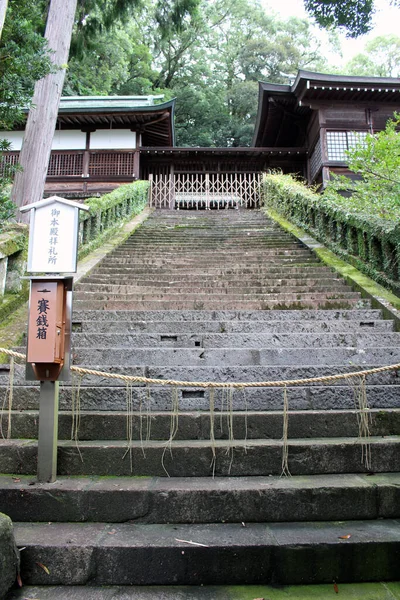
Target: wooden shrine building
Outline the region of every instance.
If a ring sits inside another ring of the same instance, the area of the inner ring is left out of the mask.
[[[140,159],[139,154],[141,146],[174,147],[174,100],[163,103],[155,103],[163,96],[145,96],[73,97],[61,97],[56,130],[54,134],[45,190],[47,196],[56,193],[66,196],[82,197],[105,192],[124,183],[128,183],[140,178]],[[7,161],[17,163],[24,133],[22,124],[12,132],[0,132],[0,138],[9,140],[12,145],[12,152],[7,153]]]
[[[199,148],[176,147],[174,137],[174,118],[175,100],[161,102],[161,96],[62,97],[46,182],[46,195],[58,194],[78,198],[106,192],[121,184],[140,179],[150,179],[161,181],[183,182],[190,178],[201,186],[210,186],[223,179],[232,181],[235,176],[241,185],[250,186],[250,178],[270,169],[279,169],[286,173],[296,173],[312,183],[325,184],[331,171],[348,174],[345,151],[369,132],[381,131],[395,111],[400,111],[400,79],[360,77],[322,74],[300,70],[292,85],[259,83],[258,111],[252,147]],[[23,125],[10,132],[0,132],[0,137],[8,139],[14,148],[4,158],[10,162],[17,163],[23,136]]]
[[[394,112],[400,110],[400,79],[334,75],[329,75],[304,71],[299,71],[293,85],[283,85],[260,83],[257,120],[253,140],[253,147],[262,147],[297,148],[305,158],[303,166],[305,176],[309,183],[318,183],[325,185],[331,172],[349,175],[345,152],[369,132],[373,133],[384,129],[387,121],[392,117]]]

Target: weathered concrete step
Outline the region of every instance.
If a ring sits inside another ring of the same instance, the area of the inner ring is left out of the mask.
[[[399,518],[400,514],[400,477],[398,473],[384,473],[377,475],[334,475],[296,476],[288,478],[275,477],[213,478],[154,478],[112,477],[70,478],[60,477],[52,484],[36,484],[32,477],[22,476],[16,478],[0,475],[0,504],[3,510],[13,521],[56,522],[167,523],[235,523],[346,520]]]
[[[353,332],[357,333],[368,331],[391,332],[395,329],[393,321],[375,320],[360,321],[342,320],[319,321],[315,320],[294,320],[289,323],[283,320],[269,321],[219,321],[215,320],[203,321],[140,321],[124,321],[111,319],[107,321],[78,320],[74,317],[73,331],[87,333],[134,333],[144,332],[155,334],[192,334],[196,335],[214,333],[240,333],[244,334],[255,333],[287,333],[289,326],[292,331],[300,333],[342,333]]]
[[[159,441],[132,441],[128,447],[126,441],[110,440],[76,442],[60,440],[58,444],[58,471],[59,475],[146,476],[194,477],[225,476],[257,476],[280,475],[282,471],[282,440],[215,440],[214,444],[207,440],[175,440],[171,442]],[[380,472],[396,472],[400,470],[400,436],[369,437],[371,456],[370,466],[368,470],[362,461],[365,446],[360,438],[337,438],[299,439],[289,440],[289,468],[292,475],[303,475]],[[32,474],[36,472],[37,454],[37,444],[36,440],[0,439],[0,472],[6,474]]]
[[[251,266],[238,270],[235,266],[228,266],[220,265],[217,267],[210,267],[206,271],[200,270],[196,273],[188,269],[175,269],[176,276],[183,273],[195,280],[201,279],[202,281],[213,280],[217,274],[228,275],[235,277],[246,275],[253,277],[259,276],[263,273],[267,276],[276,277],[277,274],[284,278],[298,278],[334,276],[331,270],[320,263],[302,265],[299,269],[299,267],[288,265],[273,266],[268,264],[251,267]],[[142,273],[145,278],[160,278],[169,277],[169,272],[173,270],[173,264],[169,266],[168,273],[160,273],[158,268],[138,268],[133,270],[128,267],[108,266],[101,263],[90,273],[94,276],[105,277],[117,275],[124,275],[134,273],[138,275]]]
[[[146,247],[141,244],[133,246],[122,246],[110,253],[107,258],[113,259],[117,258],[124,257],[128,254],[133,257],[138,256],[142,256],[146,259],[153,258],[155,259],[160,258],[174,259],[184,256],[191,262],[195,262],[196,257],[201,261],[217,252],[220,257],[226,255],[243,258],[243,254],[250,259],[254,259],[258,260],[263,256],[283,256],[295,254],[310,255],[310,251],[300,244],[271,244],[263,243],[243,244],[239,241],[235,244],[209,243],[189,245],[185,248],[180,245],[174,244],[172,239],[169,244],[162,245],[158,245],[156,241]]]
[[[136,248],[141,247],[145,250],[150,247],[159,248],[164,248],[168,250],[172,246],[179,249],[185,250],[189,248],[202,248],[209,249],[211,245],[221,247],[221,249],[230,248],[237,250],[238,245],[249,248],[264,247],[299,247],[303,244],[298,240],[288,237],[283,237],[276,232],[258,232],[252,233],[244,231],[241,235],[235,233],[229,236],[207,235],[197,235],[192,232],[188,234],[184,235],[165,234],[165,235],[156,234],[152,235],[134,235],[114,250],[112,252],[118,252],[123,248],[135,250]]]
[[[332,285],[336,283],[344,284],[343,280],[339,278],[335,278],[331,273],[326,273],[324,276],[311,278],[304,278],[304,274],[289,278],[282,278],[281,273],[279,276],[262,279],[254,276],[244,276],[240,278],[234,277],[221,279],[208,276],[203,278],[199,277],[189,277],[177,274],[177,276],[173,278],[166,276],[141,278],[137,277],[122,278],[109,273],[108,275],[94,275],[85,277],[84,285],[100,284],[103,285],[128,285],[134,287],[149,287],[164,288],[172,284],[210,288],[225,288],[229,286],[238,287],[245,285],[248,287],[269,287],[278,285],[291,286],[300,286],[298,287],[321,285]],[[83,284],[77,284],[74,289],[78,289]]]
[[[332,309],[349,309],[360,306],[360,300],[356,299],[335,300],[323,298],[318,300],[306,300],[290,302],[283,302],[275,300],[249,301],[231,301],[227,300],[219,302],[196,302],[196,300],[182,302],[177,300],[171,301],[140,301],[132,302],[119,300],[109,301],[87,300],[74,300],[74,306],[79,310],[88,310],[93,309],[97,310],[118,311],[123,310],[128,311],[132,310],[143,311],[147,309],[151,311],[162,310],[189,310],[198,308],[204,310],[211,310],[215,309],[220,310],[280,310],[285,309],[289,310],[300,309],[320,309],[325,310]],[[370,302],[363,300],[362,305],[366,306]]]
[[[75,348],[75,358],[76,364],[96,365],[101,364],[166,366],[212,366],[216,365],[235,366],[308,365],[312,364],[317,365],[327,364],[334,365],[352,364],[362,366],[366,364],[387,365],[400,363],[400,347],[359,348],[355,347],[331,348],[309,348],[305,346],[297,348],[279,348],[275,349],[263,348],[223,348],[219,349],[211,348],[206,349],[198,348],[167,348],[163,349],[135,348],[128,354],[125,348]]]
[[[308,332],[300,333],[245,333],[185,334],[178,333],[178,329],[174,334],[126,333],[72,333],[72,346],[75,351],[79,348],[89,347],[96,348],[118,348],[129,347],[134,353],[136,348],[190,348],[197,347],[210,349],[215,348],[271,348],[333,348],[348,347],[357,348],[378,347],[400,347],[400,333],[379,332],[364,330],[354,333],[312,333]]]
[[[266,583],[283,584],[354,581],[377,581],[397,579],[400,548],[400,522],[391,520],[360,521],[248,524],[245,528],[240,524],[168,525],[83,523],[75,524],[15,523],[17,545],[25,548],[21,555],[21,578],[28,584],[89,584],[116,585],[187,584],[194,585],[234,583]],[[41,566],[46,565],[49,574]],[[352,537],[340,539],[347,534]]]
[[[294,599],[315,597],[317,593],[319,600],[331,600],[332,588],[332,583],[312,585],[293,585],[278,589],[276,585],[221,585],[213,586],[209,585],[189,586],[160,585],[154,586],[30,586],[24,585],[23,589],[15,589],[7,595],[6,600],[22,600],[38,598],[45,600],[99,600],[175,600],[215,600],[243,600],[245,592],[252,599],[259,596],[276,600],[287,600],[287,595]],[[388,591],[392,594],[394,598],[398,598],[399,582],[340,583],[340,592],[348,598],[358,598],[367,597],[371,600],[388,600]]]
[[[343,385],[343,380],[340,385],[286,386],[291,411],[302,410],[306,411],[319,410],[348,410],[354,408],[354,391],[351,385]],[[93,378],[85,377],[81,383],[80,398],[81,410],[98,411],[126,411],[127,401],[127,388],[121,381],[115,381],[105,378]],[[232,402],[234,411],[254,410],[259,411],[281,411],[283,404],[283,387],[272,388],[247,388],[245,392],[239,389],[234,392]],[[145,410],[148,404],[152,411],[170,411],[172,404],[171,389],[167,386],[151,386],[149,400],[147,388],[140,386],[132,386],[132,400],[133,410]],[[367,384],[366,389],[369,406],[380,410],[400,406],[400,389],[398,385],[387,384],[383,386]],[[24,411],[19,418],[17,414],[12,426],[15,432],[14,424],[20,419],[25,420],[25,411],[38,409],[39,403],[39,386],[23,385],[22,376],[20,383],[14,387],[13,406],[16,411]],[[208,411],[210,404],[209,390],[202,388],[182,388],[177,390],[180,411]],[[73,387],[65,384],[60,390],[60,409],[69,411],[72,406]],[[214,400],[217,411],[226,410],[226,395],[220,390],[215,390]],[[0,392],[4,398],[7,388],[2,384],[0,388]],[[5,431],[7,418],[4,414],[2,422],[2,430]],[[15,433],[15,437],[33,437],[29,435]],[[334,416],[326,416],[327,422]],[[121,372],[127,370],[120,367]],[[344,433],[347,429],[342,427]],[[384,414],[380,418],[385,419]]]
[[[342,320],[366,322],[381,319],[381,310],[368,308],[367,309],[321,310],[289,310],[259,311],[240,310],[222,311],[217,310],[205,311],[201,310],[143,311],[103,311],[89,310],[81,311],[75,309],[73,313],[74,320],[85,320],[104,321],[108,322],[117,320],[128,321],[126,320],[147,322],[158,321],[165,321],[194,322],[214,320],[221,321],[246,321],[267,322],[279,320],[288,321],[296,320],[325,321],[333,321]]]
[[[187,301],[193,302],[194,300],[198,302],[207,301],[212,302],[214,299],[216,303],[226,295],[230,301],[235,300],[239,302],[245,300],[250,302],[264,299],[269,302],[286,303],[293,303],[297,301],[330,300],[359,300],[361,295],[357,292],[342,291],[314,292],[305,292],[287,293],[283,292],[277,293],[261,293],[257,294],[235,293],[224,294],[216,293],[200,293],[194,290],[189,294],[174,293],[173,289],[166,294],[159,293],[133,292],[129,293],[97,292],[79,290],[75,292],[74,299],[79,300],[110,301],[121,300],[121,295],[126,302],[138,300],[139,301],[172,301],[176,299],[182,302]]]
[[[199,382],[258,382],[307,379],[326,376],[351,373],[360,370],[359,366],[348,363],[337,365],[324,364],[318,365],[308,365],[234,366],[183,366],[127,366],[114,364],[80,365],[82,366],[110,373],[127,375],[135,377],[147,377],[153,379]],[[399,373],[395,371],[387,371],[368,375],[367,382],[369,386],[387,386],[398,385],[398,379]],[[82,382],[82,386],[100,387],[121,387],[121,381],[117,379],[103,378],[92,375],[85,375]],[[24,365],[15,364],[15,384],[23,389],[26,385]],[[8,385],[10,364],[0,365],[0,382],[3,388]],[[324,406],[318,406],[313,404],[311,395],[302,408],[327,408]],[[330,383],[329,387],[343,387],[343,380],[337,380]],[[313,389],[322,386],[316,382],[315,384],[307,384],[311,394]],[[376,367],[376,365],[367,363],[360,368],[367,370]],[[263,389],[264,397],[269,398],[267,389]],[[245,393],[252,393],[249,388]],[[202,397],[197,393],[198,400]],[[195,386],[194,390],[199,391]]]
[[[223,288],[228,286],[233,286],[240,287],[245,280],[246,286],[253,287],[272,286],[277,285],[296,286],[321,285],[326,284],[343,283],[343,279],[333,276],[332,273],[325,273],[322,277],[305,278],[303,274],[298,273],[297,277],[283,278],[281,275],[276,277],[269,277],[264,280],[257,277],[245,277],[237,278],[233,277],[226,280],[208,276],[206,277],[191,277],[189,282],[185,276],[179,276],[172,279],[167,276],[139,278],[121,280],[120,277],[113,276],[110,272],[108,275],[91,275],[85,278],[85,284],[120,285],[139,286],[160,287],[164,288],[172,284],[187,285],[193,285],[205,287],[210,287]],[[74,287],[76,289],[82,284],[78,284]]]
[[[300,252],[276,256],[272,259],[267,255],[252,259],[245,260],[242,253],[239,260],[229,254],[221,256],[214,252],[208,257],[202,257],[197,260],[187,260],[187,256],[176,255],[170,258],[162,257],[143,257],[139,256],[111,257],[105,259],[103,263],[107,266],[119,265],[120,266],[135,266],[139,267],[150,266],[166,269],[164,268],[171,266],[171,270],[182,267],[185,268],[208,270],[208,268],[217,267],[223,262],[225,266],[234,266],[238,269],[245,268],[252,265],[262,265],[265,260],[271,261],[272,266],[280,264],[314,264],[318,261],[313,257]]]
[[[217,294],[222,297],[226,295],[245,295],[249,296],[285,294],[331,293],[333,294],[350,292],[351,288],[343,282],[315,282],[307,284],[299,283],[293,286],[283,283],[274,281],[256,284],[244,281],[234,284],[228,280],[221,285],[214,285],[205,286],[197,285],[196,288],[190,283],[172,281],[164,286],[149,285],[145,286],[133,285],[129,283],[98,283],[86,282],[77,284],[74,292],[95,293],[99,295],[106,294],[122,294],[126,295],[135,294],[142,294],[151,295],[156,298],[168,297],[171,293],[180,295],[184,297],[188,295],[193,296],[193,290],[196,289],[196,295]]]
[[[230,426],[235,439],[281,439],[283,428],[283,411],[265,412],[248,410],[247,412],[236,410],[231,416],[228,412],[218,412],[211,417],[210,412],[189,412],[179,414],[179,422],[175,438],[179,440],[199,439],[210,440],[210,424],[212,419],[215,439],[228,439]],[[288,423],[288,438],[358,437],[359,432],[358,413],[352,409],[323,411],[311,410],[299,411],[291,410]],[[118,411],[112,406],[106,412],[99,409],[86,411],[83,404],[79,417],[79,439],[83,441],[107,439],[127,440],[127,412]],[[134,440],[144,439],[148,436],[153,440],[169,440],[171,425],[171,412],[159,412],[154,409],[150,412],[136,412],[130,413],[132,421],[131,436]],[[370,424],[369,429],[372,436],[400,435],[400,407],[396,409],[369,409]],[[12,437],[17,438],[37,439],[39,415],[37,410],[11,411]],[[64,440],[70,440],[73,417],[71,412],[60,411],[58,425],[58,438]],[[6,433],[8,426],[8,412],[2,418],[2,431]],[[399,395],[400,388],[396,387]]]

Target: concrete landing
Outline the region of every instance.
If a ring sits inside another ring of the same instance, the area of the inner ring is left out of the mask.
[[[282,586],[278,587],[264,586],[175,586],[168,587],[154,586],[112,586],[94,587],[72,586],[63,587],[57,586],[24,586],[23,589],[11,592],[6,600],[175,600],[330,600],[334,598],[344,598],[348,600],[400,600],[400,582],[383,582],[366,584],[337,584],[337,593],[333,584],[305,586]]]

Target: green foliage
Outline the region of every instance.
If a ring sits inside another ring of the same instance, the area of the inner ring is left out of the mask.
[[[400,293],[400,227],[397,220],[385,220],[378,217],[371,207],[369,213],[358,211],[344,201],[342,205],[334,204],[328,196],[315,193],[302,182],[294,179],[289,175],[272,174],[265,177],[263,186],[265,206],[273,209],[310,233],[316,238],[377,282],[390,288],[396,293]]]
[[[70,61],[64,94],[165,94],[165,99],[176,97],[176,122],[177,145],[188,146],[248,146],[251,142],[257,108],[258,80],[263,79],[278,83],[287,83],[290,75],[295,75],[298,68],[322,68],[319,43],[311,34],[310,24],[306,20],[291,19],[283,21],[266,11],[257,0],[176,0],[169,2],[158,0],[143,0],[130,15],[125,13],[124,20],[115,20],[112,27],[87,36],[82,53],[73,55]],[[90,23],[102,16],[94,11],[78,29],[80,33],[90,31]]]
[[[51,63],[43,33],[43,3],[35,0],[9,0],[8,8],[0,44],[0,129],[9,129],[14,122],[22,118],[22,108],[30,105],[33,92],[34,84],[51,71]]]
[[[357,37],[368,32],[372,27],[371,22],[374,10],[374,4],[373,0],[304,0],[305,7],[309,14],[314,17],[318,24],[325,28],[344,27],[347,31],[348,37]]]
[[[11,220],[15,215],[16,208],[14,204],[10,198],[11,186],[6,187],[1,187],[0,190],[0,232],[3,230],[7,222]]]
[[[106,241],[125,222],[143,210],[148,201],[149,181],[138,181],[131,184],[120,186],[111,192],[100,197],[94,197],[89,199],[85,202],[90,208],[89,213],[81,211],[80,219],[81,223],[81,229],[79,251],[79,258],[82,258]]]
[[[10,149],[10,144],[5,140],[0,140],[0,171],[2,174],[0,178],[0,232],[3,230],[9,220],[10,221],[15,216],[16,208],[10,197],[12,178],[18,167],[11,165],[4,161],[3,154],[6,151]]]
[[[400,124],[400,115],[395,114],[394,118],[388,121],[385,130],[373,135],[369,133],[364,140],[347,153],[350,170],[362,178],[353,182],[348,177],[334,177],[327,187],[324,194],[324,201],[331,206],[342,208],[355,213],[360,213],[398,222],[400,218],[400,134],[397,130]]]
[[[131,209],[135,210],[139,206],[141,209],[147,201],[147,197],[149,186],[149,181],[139,181],[129,184],[120,186],[109,193],[99,197],[93,197],[84,201],[90,208],[89,214],[93,216],[99,211],[103,211],[132,203]],[[84,221],[86,216],[84,212],[81,217]]]
[[[23,108],[29,107],[36,81],[51,72],[51,62],[46,43],[43,37],[45,2],[34,0],[9,0],[8,7],[0,44],[0,129],[11,129],[14,123],[23,118]],[[15,206],[10,199],[11,185],[14,175],[18,167],[4,162],[3,153],[11,148],[7,141],[0,139],[0,230],[4,228],[5,223],[15,217]]]
[[[400,37],[395,35],[387,35],[383,36],[379,36],[369,41],[365,46],[365,51],[354,56],[345,66],[344,71],[347,74],[354,75],[384,77],[400,77]]]

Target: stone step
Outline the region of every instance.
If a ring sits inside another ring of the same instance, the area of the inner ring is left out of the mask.
[[[342,380],[340,385],[286,386],[290,411],[336,410],[351,410],[354,406],[354,390],[351,384],[344,385]],[[80,386],[80,410],[116,411],[125,411],[127,404],[127,393],[126,384],[121,380],[85,376]],[[234,411],[281,411],[283,404],[283,387],[272,387],[270,388],[256,388],[236,389],[233,394],[232,403]],[[170,411],[172,406],[172,393],[170,387],[153,385],[148,388],[142,385],[132,386],[132,400],[133,410],[146,410],[147,405],[153,411]],[[386,385],[367,384],[366,388],[368,404],[371,409],[375,408],[380,410],[400,406],[400,386],[386,382]],[[209,390],[198,387],[181,387],[176,388],[180,411],[208,411],[210,404]],[[25,385],[21,376],[20,382],[14,385],[13,408],[17,411],[23,411],[20,418],[24,419],[25,411],[37,409],[39,404],[39,386]],[[64,384],[60,389],[60,410],[71,410],[74,388],[73,384]],[[227,410],[227,395],[220,388],[214,391],[216,411]],[[5,382],[0,386],[0,392],[4,398],[7,389]],[[5,431],[6,415],[3,415],[1,430]],[[16,437],[32,437],[20,434]],[[117,370],[124,371],[128,370],[121,367]],[[327,422],[331,417],[326,415]]]
[[[290,348],[339,348],[343,347],[360,348],[376,347],[377,348],[400,347],[400,333],[378,332],[363,329],[362,331],[347,333],[312,333],[308,332],[300,333],[232,333],[182,334],[177,332],[173,334],[141,333],[72,333],[72,345],[73,351],[84,347],[99,348],[130,348],[134,353],[137,348],[189,348],[198,347],[207,349],[220,348],[230,349],[249,348],[255,349],[260,348],[279,349]],[[109,332],[112,328],[110,323]]]
[[[38,485],[32,477],[26,476],[14,477],[0,474],[0,505],[13,521],[56,522],[165,523],[233,523],[274,522],[335,521],[369,519],[391,519],[400,517],[400,477],[398,473],[384,473],[377,475],[362,475],[358,474],[279,477],[176,478],[90,477],[75,478],[59,477],[55,483]]]
[[[180,440],[198,439],[209,440],[211,433],[211,420],[213,424],[213,432],[215,439],[227,439],[230,426],[235,439],[281,439],[283,428],[283,411],[245,411],[236,409],[233,413],[218,410],[212,417],[208,411],[180,412],[178,425],[175,439]],[[292,409],[288,421],[288,439],[302,438],[349,437],[357,437],[359,433],[358,412],[352,409],[323,411],[311,410],[296,411]],[[127,412],[115,407],[114,398],[120,391],[122,396],[126,390],[112,388],[108,391],[111,397],[107,409],[101,406],[94,410],[85,410],[84,394],[95,390],[82,390],[81,399],[81,411],[79,415],[79,437],[81,441],[106,439],[127,440]],[[148,413],[145,407],[142,412],[131,412],[132,426],[129,434],[134,440],[147,439],[167,441],[170,437],[171,423],[171,412],[159,412],[153,409]],[[16,438],[37,439],[39,415],[37,410],[14,410],[2,417],[2,432],[7,432],[9,414],[11,417],[12,436]],[[385,436],[400,435],[400,408],[391,409],[369,409],[370,424],[369,429],[372,436]],[[71,440],[71,428],[74,418],[71,412],[63,410],[59,412],[58,437],[63,440]],[[139,405],[135,403],[134,410],[138,411]],[[400,392],[398,385],[395,393]],[[62,408],[65,400],[60,403]]]
[[[315,365],[252,365],[231,367],[218,365],[214,366],[149,366],[104,364],[82,364],[81,366],[113,374],[120,374],[135,377],[146,377],[151,379],[202,382],[243,383],[245,387],[246,382],[291,381],[358,372],[360,367],[349,363],[338,365],[325,364]],[[385,371],[367,376],[367,385],[386,386],[398,385],[398,371]],[[121,380],[91,375],[85,375],[81,386],[104,387],[121,387]],[[15,386],[26,386],[25,373],[25,365],[15,364]],[[10,364],[2,364],[0,368],[0,385],[4,387],[8,385]],[[309,402],[301,408],[318,408],[312,404],[312,397],[314,388],[320,387],[321,383],[307,383]],[[345,387],[342,379],[329,382],[329,388]],[[364,370],[372,369],[378,365],[367,363],[361,367]],[[261,390],[267,399],[272,391],[266,388]],[[199,393],[201,389],[194,387],[197,397],[202,398]],[[251,388],[247,388],[246,394],[256,392]],[[327,388],[328,384],[321,386]]]
[[[269,310],[320,309],[324,310],[333,309],[349,309],[352,307],[359,308],[361,304],[366,307],[370,302],[365,300],[360,301],[359,298],[345,299],[334,299],[324,296],[318,299],[309,299],[303,298],[301,300],[276,300],[266,299],[255,301],[246,300],[246,301],[233,300],[217,301],[199,301],[194,297],[190,300],[183,301],[177,300],[139,300],[135,301],[117,300],[74,299],[74,306],[79,310],[86,310],[91,309],[113,311],[130,311],[134,310],[141,311],[149,310],[150,311],[165,310],[169,311],[178,310],[188,310],[197,308],[200,310],[258,310],[262,311]]]
[[[141,244],[136,247],[124,247],[109,253],[105,259],[107,263],[115,262],[127,258],[139,262],[141,257],[147,261],[153,259],[168,262],[187,260],[191,263],[205,263],[208,257],[216,264],[218,256],[223,261],[227,260],[229,262],[235,259],[242,263],[247,259],[249,264],[262,262],[264,260],[270,259],[279,263],[281,260],[292,256],[310,258],[317,262],[318,258],[302,245],[291,244],[258,244],[243,246],[239,240],[236,245],[231,247],[223,244],[217,244],[207,243],[202,246],[189,246],[185,249],[172,243],[159,246],[155,243],[146,247]]]
[[[174,477],[249,476],[281,475],[282,471],[283,442],[279,440],[266,439],[235,440],[216,440],[212,444],[209,440],[137,441],[128,442],[116,440],[82,441],[78,444],[74,441],[58,440],[58,475],[89,476],[93,475],[110,476],[163,476]],[[352,437],[300,439],[290,439],[288,443],[288,464],[291,475],[318,475],[327,474],[396,472],[400,470],[400,436],[368,437],[371,458],[369,468],[362,461],[366,451],[364,439]],[[37,441],[30,439],[0,439],[0,472],[5,474],[28,475],[36,472],[37,454]]]
[[[101,276],[99,275],[86,276],[83,284],[78,283],[75,287],[75,290],[87,285],[126,285],[138,287],[150,287],[163,288],[175,284],[218,289],[225,288],[229,286],[238,287],[245,285],[248,287],[269,287],[278,285],[291,286],[313,286],[318,284],[322,285],[344,284],[343,280],[334,277],[328,272],[325,276],[304,279],[304,274],[294,277],[289,278],[275,277],[270,277],[264,280],[254,276],[249,276],[238,278],[228,278],[221,280],[217,278],[208,276],[203,278],[190,276],[190,277],[178,274],[174,277],[165,276],[161,278],[154,276],[145,278],[136,276],[132,273],[132,277],[123,278],[110,274]]]
[[[148,301],[157,302],[178,300],[182,302],[205,301],[211,302],[215,301],[216,304],[224,298],[225,294],[215,293],[200,293],[193,291],[186,294],[174,293],[173,289],[165,294],[160,293],[132,292],[128,293],[106,292],[77,291],[74,296],[74,300],[98,301],[118,301],[122,298],[128,303],[136,300],[144,302]],[[297,301],[340,300],[359,300],[360,296],[357,292],[336,291],[318,292],[301,292],[289,293],[291,292],[249,294],[243,293],[232,293],[226,294],[228,300],[240,302],[246,300],[252,302],[264,299],[269,302],[283,303],[293,303]]]
[[[85,279],[90,279],[91,276],[103,278],[107,280],[109,276],[135,274],[135,276],[141,275],[152,280],[158,278],[162,280],[165,277],[170,277],[170,273],[174,272],[176,276],[186,276],[194,280],[208,281],[209,280],[214,281],[217,275],[232,275],[233,278],[245,275],[258,279],[263,275],[267,277],[276,278],[277,275],[282,278],[292,278],[323,277],[334,276],[331,270],[318,263],[302,265],[300,268],[295,266],[289,265],[276,266],[268,265],[257,265],[244,267],[239,270],[234,266],[228,266],[220,265],[217,267],[210,267],[205,270],[198,270],[198,273],[194,273],[193,269],[179,269],[173,270],[173,264],[169,266],[168,273],[160,273],[159,268],[153,268],[150,264],[146,269],[142,267],[131,269],[128,267],[110,266],[100,263],[100,265],[91,271],[91,275]]]
[[[60,600],[126,600],[187,600],[243,600],[245,592],[252,599],[260,596],[277,600],[287,600],[287,595],[296,600],[318,596],[318,600],[331,600],[332,588],[332,582],[323,584],[299,585],[284,586],[268,585],[222,585],[176,586],[172,585],[142,586],[52,586],[29,586],[24,585],[23,589],[12,590],[5,600],[22,600],[39,598],[45,600],[56,598]],[[367,597],[371,600],[388,600],[388,593],[392,593],[392,599],[398,599],[400,586],[398,582],[360,582],[356,583],[340,583],[340,592],[350,598],[356,598]]]
[[[223,298],[225,295],[248,296],[287,294],[330,293],[334,294],[350,292],[352,290],[343,282],[317,282],[306,284],[299,283],[292,286],[284,283],[272,281],[268,283],[255,285],[244,281],[236,284],[227,281],[221,286],[196,286],[196,295],[218,295]],[[109,282],[108,284],[87,282],[79,284],[75,287],[75,292],[94,293],[99,295],[106,294],[131,295],[129,294],[150,295],[157,299],[168,297],[171,293],[185,297],[189,295],[193,297],[194,286],[190,283],[180,283],[172,281],[169,285],[161,286],[152,285],[144,286]]]
[[[82,311],[74,309],[73,316],[74,320],[106,322],[121,320],[141,321],[145,322],[160,321],[198,322],[211,320],[236,322],[249,321],[258,323],[269,322],[279,320],[287,321],[306,320],[311,322],[320,321],[335,322],[339,320],[369,322],[383,318],[380,310],[368,308],[367,309],[319,310],[310,310],[306,309],[287,311],[289,310],[259,311],[238,310],[224,311],[215,310],[205,311],[200,310],[142,311],[104,311],[88,310]]]
[[[296,348],[204,348],[134,348],[128,353],[125,348],[100,348],[84,347],[76,348],[74,352],[75,364],[97,365],[102,364],[130,365],[175,366],[212,366],[217,365],[232,366],[255,366],[324,365],[342,365],[348,363],[362,367],[367,364],[384,365],[396,364],[400,363],[400,347],[381,346],[368,348],[350,347],[335,348],[327,347],[309,348],[305,346]]]
[[[177,255],[170,258],[164,257],[142,257],[128,256],[123,257],[107,258],[104,264],[112,267],[113,265],[143,268],[149,266],[171,270],[181,268],[206,271],[208,268],[219,267],[223,261],[224,267],[225,268],[234,266],[237,270],[244,268],[262,266],[265,261],[271,262],[271,266],[279,265],[280,263],[293,265],[314,264],[317,262],[315,258],[304,253],[288,254],[284,256],[271,258],[267,256],[258,257],[260,260],[246,261],[241,253],[241,261],[231,256],[216,256],[215,250],[212,256],[189,260],[185,257]]]
[[[190,334],[197,335],[215,333],[222,333],[226,334],[237,333],[243,334],[262,333],[270,334],[275,333],[286,333],[289,329],[301,333],[345,333],[352,332],[357,333],[366,331],[393,332],[394,328],[394,321],[374,320],[359,321],[345,320],[312,320],[294,320],[289,323],[283,320],[269,321],[231,321],[227,320],[221,321],[216,320],[196,321],[166,321],[146,320],[128,321],[115,320],[111,314],[109,320],[102,321],[80,320],[74,318],[73,327],[73,332],[96,333],[132,333],[171,334]]]
[[[90,523],[15,523],[16,544],[25,549],[21,554],[21,576],[26,584],[72,585],[187,585],[268,583],[283,584],[395,580],[398,575],[398,556],[400,552],[400,524],[396,519],[329,522],[280,523],[224,524],[205,524],[197,525],[124,523],[120,524]]]

